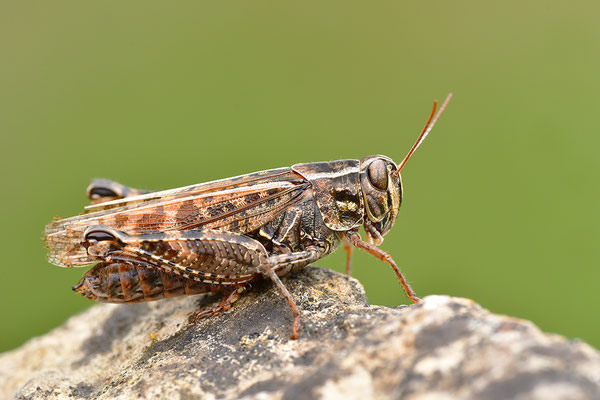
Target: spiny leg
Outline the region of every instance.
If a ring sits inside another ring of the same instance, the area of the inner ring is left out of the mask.
[[[183,276],[185,278],[211,284],[227,286],[237,286],[252,280],[258,273],[257,269],[269,255],[260,242],[243,235],[209,230],[191,230],[133,235],[105,226],[97,225],[88,227],[84,233],[84,244],[90,256],[101,261],[121,261],[126,260],[133,263],[150,263],[167,272]]]
[[[290,293],[280,279],[278,273],[283,276],[296,266],[303,266],[319,259],[320,255],[319,250],[315,247],[309,247],[306,251],[277,255],[269,257],[266,261],[260,268],[261,272],[272,280],[278,288],[288,303],[293,313],[293,327],[291,339],[296,340],[299,338],[298,332],[300,325],[300,314],[294,301]]]
[[[294,252],[274,255],[269,257],[266,261],[266,264],[270,267],[265,267],[274,269],[278,276],[282,276],[290,272],[293,268],[305,266],[319,259],[319,252],[318,248],[311,246],[304,251]]]
[[[305,251],[273,255],[269,257],[267,252],[260,242],[243,235],[209,230],[192,230],[173,232],[132,235],[106,226],[98,225],[88,227],[84,233],[85,246],[92,257],[102,261],[124,261],[136,264],[150,263],[167,272],[181,275],[185,278],[218,285],[220,281],[233,286],[239,286],[252,280],[259,274],[269,278],[276,284],[288,302],[294,315],[292,339],[298,339],[299,313],[290,294],[277,276],[284,275],[293,269],[300,268],[317,260],[325,253],[325,249],[316,245],[308,247]],[[232,291],[226,298],[222,306],[228,308],[237,295]],[[214,265],[228,265],[226,270],[221,269],[218,273],[211,272]],[[236,271],[232,276],[228,271]],[[213,313],[209,311],[206,315]]]
[[[196,323],[200,319],[209,316],[215,316],[222,312],[228,310],[232,305],[239,297],[239,295],[246,291],[250,288],[250,284],[246,284],[233,288],[217,306],[212,307],[208,307],[199,312],[195,314],[194,319]]]
[[[299,338],[298,332],[300,324],[300,314],[291,295],[285,286],[277,275],[273,269],[268,269],[267,273],[269,277],[275,284],[281,292],[284,297],[288,303],[292,311],[293,315],[293,327],[291,339],[296,340]]]
[[[348,238],[353,245],[366,251],[370,254],[391,265],[405,291],[408,297],[415,303],[421,301],[417,296],[406,280],[395,262],[390,255],[385,252],[374,245],[363,241],[358,233],[354,232],[348,234]]]

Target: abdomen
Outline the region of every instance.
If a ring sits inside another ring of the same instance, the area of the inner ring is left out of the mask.
[[[73,290],[92,300],[113,303],[133,303],[157,300],[164,298],[203,293],[220,290],[224,287],[195,281],[176,275],[168,273],[156,268],[151,268],[116,262],[112,263],[104,262],[98,264],[88,271],[77,285],[73,287]]]

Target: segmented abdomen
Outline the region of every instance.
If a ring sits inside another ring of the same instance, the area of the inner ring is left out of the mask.
[[[72,289],[91,300],[114,303],[133,303],[156,300],[184,295],[204,293],[214,291],[220,291],[222,287],[196,281],[165,272],[159,269],[140,266],[120,262],[110,263],[106,262],[98,264],[86,273],[78,284]]]

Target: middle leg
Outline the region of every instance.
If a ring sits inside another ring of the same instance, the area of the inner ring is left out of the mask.
[[[366,251],[370,254],[391,265],[406,293],[412,302],[416,303],[420,301],[420,299],[415,293],[407,281],[392,257],[384,251],[370,243],[363,241],[357,232],[349,232],[347,235],[349,240],[353,245]]]
[[[260,272],[266,277],[270,278],[280,291],[288,303],[293,313],[293,326],[291,339],[296,340],[299,338],[298,332],[300,325],[300,314],[292,296],[280,279],[278,275],[284,275],[295,267],[307,265],[319,259],[321,254],[318,248],[310,246],[306,251],[277,255],[269,257],[264,264],[259,267]]]

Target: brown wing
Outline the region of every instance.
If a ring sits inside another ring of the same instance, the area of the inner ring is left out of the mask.
[[[82,243],[82,236],[85,228],[91,225],[104,225],[132,234],[175,231],[203,228],[238,233],[247,233],[259,228],[285,209],[301,199],[310,185],[308,181],[288,168],[283,168],[255,173],[240,177],[138,196],[91,206],[82,215],[53,221],[46,227],[45,236],[49,248],[48,261],[59,266],[73,267],[90,265],[97,262],[89,257]]]
[[[204,183],[160,191],[154,191],[136,196],[119,199],[90,205],[85,207],[84,214],[105,210],[130,206],[134,206],[146,203],[151,203],[158,200],[162,201],[180,199],[186,197],[209,193],[237,187],[245,187],[270,182],[285,182],[297,180],[298,176],[292,173],[289,167],[273,169]]]

